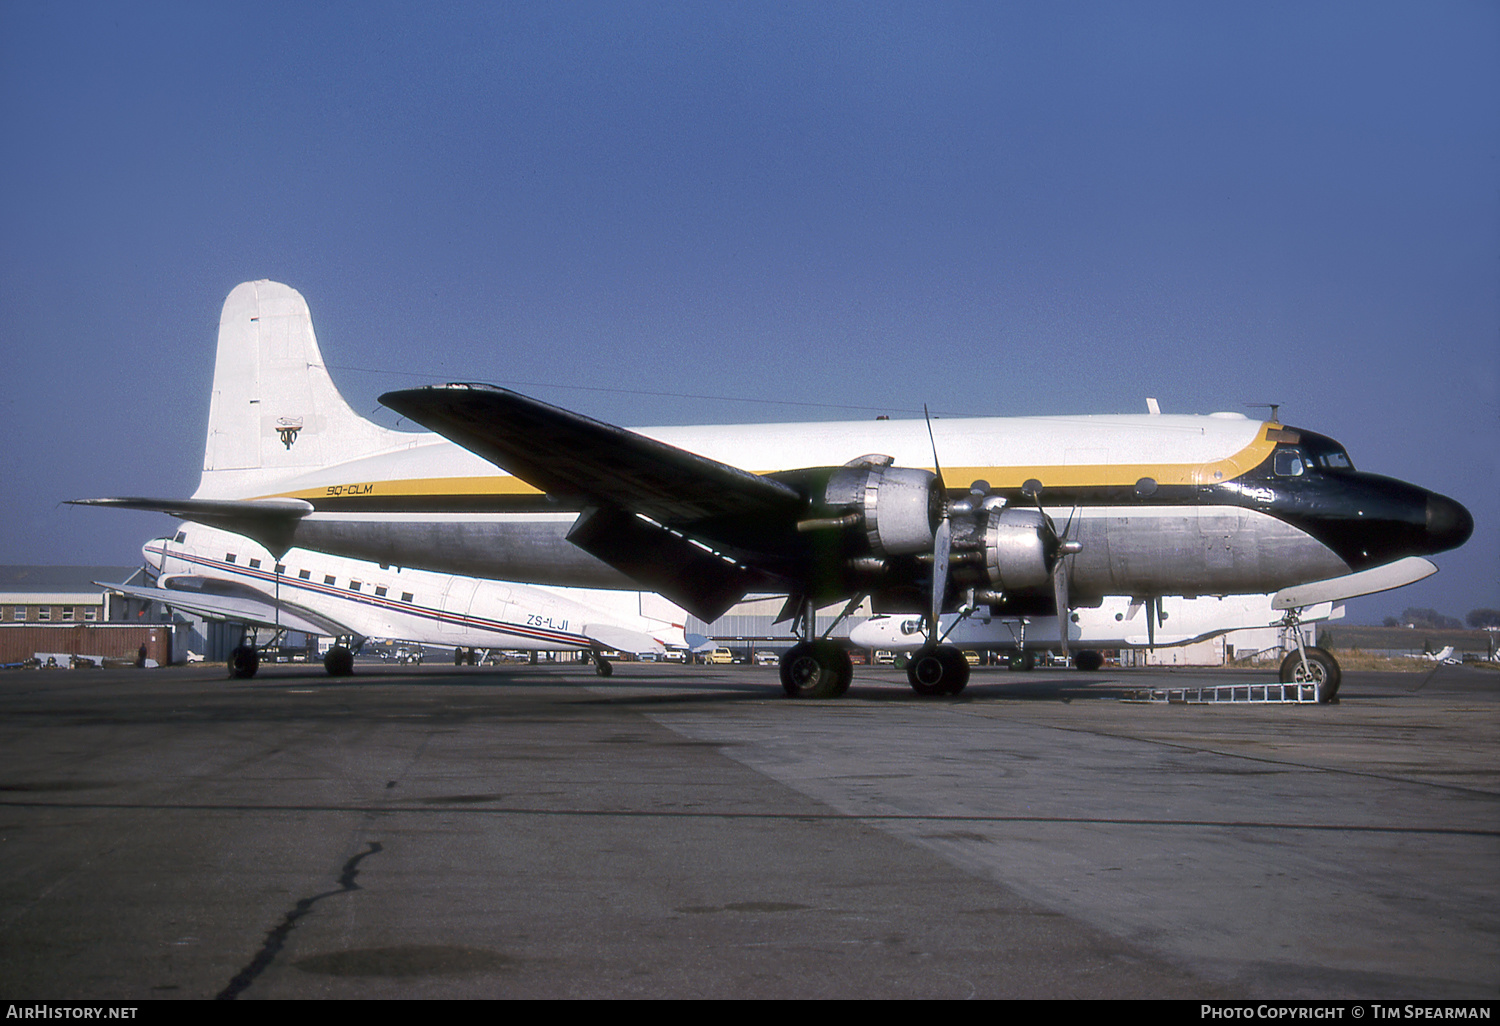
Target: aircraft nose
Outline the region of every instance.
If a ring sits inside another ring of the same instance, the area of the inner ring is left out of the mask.
[[[162,562],[162,551],[168,539],[164,537],[150,540],[142,546],[142,555],[146,564],[156,571],[160,571]]]
[[[1426,533],[1432,552],[1449,550],[1464,544],[1471,536],[1474,524],[1472,516],[1463,505],[1451,499],[1434,493],[1428,496],[1426,504]]]

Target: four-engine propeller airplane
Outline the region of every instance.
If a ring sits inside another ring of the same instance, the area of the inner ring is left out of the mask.
[[[687,648],[682,611],[649,592],[555,590],[377,564],[294,548],[277,557],[249,538],[192,523],[171,536],[149,540],[141,549],[158,582],[156,587],[101,583],[102,587],[132,598],[154,601],[204,617],[278,631],[292,630],[338,639],[323,660],[328,674],[341,677],[352,672],[353,654],[367,639],[380,638],[462,649],[493,648],[526,651],[582,651],[591,653],[598,675],[611,675],[604,650],[663,653],[667,647]],[[238,679],[254,676],[260,662],[257,646],[243,643],[229,655],[229,673]]]
[[[782,594],[798,641],[781,660],[781,680],[790,696],[833,697],[845,691],[853,672],[846,652],[816,628],[817,607],[869,597],[875,612],[923,613],[929,641],[908,664],[909,682],[921,694],[956,694],[967,682],[968,667],[957,647],[940,643],[939,614],[1050,615],[1117,595],[1134,597],[1266,594],[1295,621],[1298,608],[1402,586],[1437,570],[1423,556],[1460,546],[1472,532],[1472,517],[1459,502],[1407,483],[1355,470],[1343,447],[1325,435],[1237,414],[984,418],[621,429],[492,385],[459,383],[390,392],[380,401],[435,433],[389,431],[353,413],[328,377],[303,297],[288,286],[263,280],[238,286],[224,303],[203,474],[192,500],[129,498],[79,501],[160,511],[253,537],[277,554],[298,547],[436,571],[562,585],[656,591],[708,621],[748,594]],[[1319,680],[1327,667],[1302,655],[1294,673]]]

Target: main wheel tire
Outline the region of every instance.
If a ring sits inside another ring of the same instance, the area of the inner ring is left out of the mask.
[[[351,674],[353,669],[353,653],[348,649],[341,646],[335,646],[328,651],[324,659],[325,672],[330,676],[337,677],[347,676]]]
[[[787,651],[780,660],[779,671],[784,690],[788,696],[796,698],[834,698],[844,694],[852,680],[852,663],[846,651],[835,643],[824,641],[798,643]]]
[[[1295,651],[1289,653],[1280,666],[1279,676],[1282,683],[1314,683],[1317,687],[1318,702],[1326,704],[1336,702],[1341,679],[1341,670],[1335,658],[1326,650],[1316,647],[1307,647],[1305,651],[1307,658],[1307,666],[1304,670],[1301,654]]]
[[[610,677],[613,672],[612,664],[604,658],[596,655],[594,658],[596,675],[600,677]]]
[[[1084,650],[1076,653],[1073,659],[1073,663],[1076,668],[1085,672],[1095,672],[1103,666],[1103,657],[1098,651]]]
[[[242,645],[235,648],[231,653],[227,662],[228,671],[231,679],[248,679],[254,676],[258,669],[259,661],[259,653],[253,646]]]
[[[918,695],[928,697],[958,694],[967,686],[970,673],[970,668],[961,651],[952,646],[929,646],[912,653],[906,668],[909,684]]]

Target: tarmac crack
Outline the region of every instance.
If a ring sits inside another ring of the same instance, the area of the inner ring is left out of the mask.
[[[316,903],[326,898],[359,890],[356,880],[361,860],[382,850],[381,843],[371,841],[367,850],[352,857],[344,864],[338,882],[339,888],[299,900],[278,925],[268,932],[262,946],[255,956],[230,982],[217,996],[215,1000],[233,1000],[253,983],[273,962],[284,946],[288,936],[298,920],[310,912]]]

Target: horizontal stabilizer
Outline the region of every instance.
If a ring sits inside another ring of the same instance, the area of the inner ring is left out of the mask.
[[[70,505],[86,505],[160,512],[186,520],[249,537],[268,549],[278,558],[292,547],[297,523],[314,509],[306,500],[291,498],[252,500],[176,499],[136,497],[69,500]]]
[[[333,637],[354,634],[348,627],[308,609],[286,602],[277,602],[270,596],[211,594],[188,590],[139,587],[95,581],[99,586],[115,593],[138,599],[157,602],[210,619],[223,620],[263,627],[286,629],[322,636]]]
[[[1425,558],[1410,556],[1391,563],[1344,576],[1288,587],[1274,594],[1271,607],[1280,611],[1324,602],[1335,602],[1401,587],[1423,579],[1437,572],[1437,566]]]

